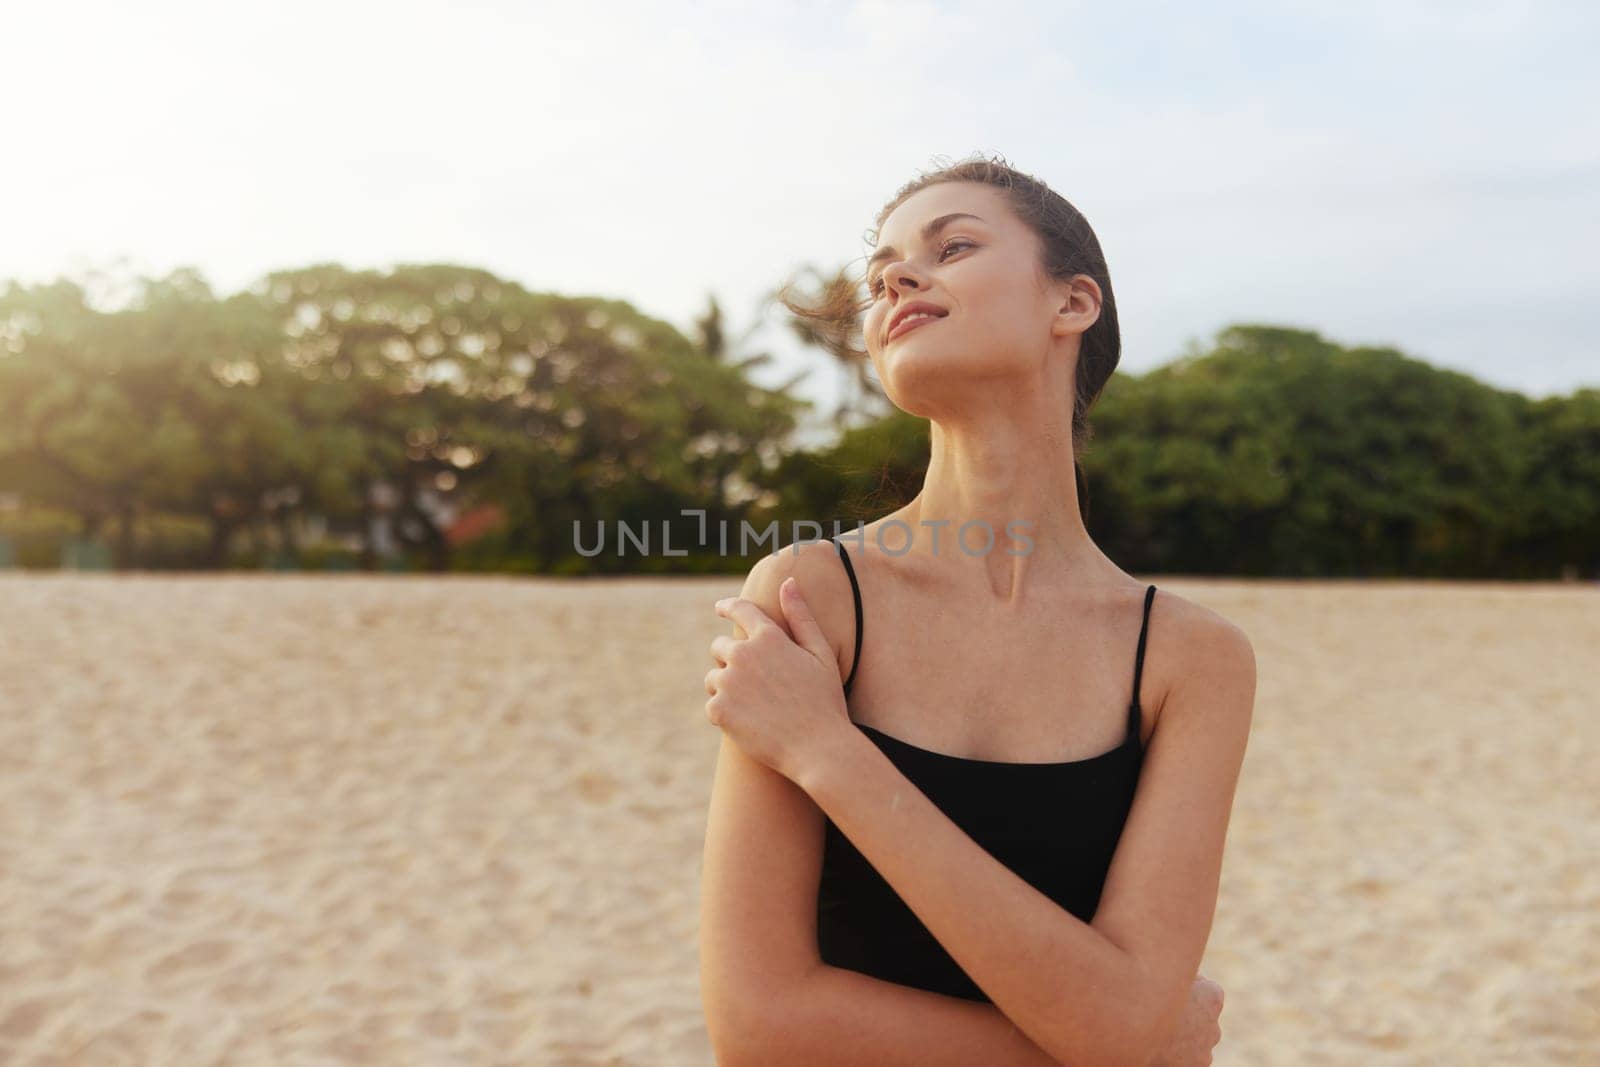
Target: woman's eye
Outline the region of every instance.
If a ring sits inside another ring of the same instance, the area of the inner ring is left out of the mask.
[[[976,247],[972,242],[957,239],[948,242],[941,248],[940,261],[942,261],[946,253],[958,246],[961,248]],[[870,279],[868,286],[869,295],[874,299],[880,295],[884,288],[880,278]]]

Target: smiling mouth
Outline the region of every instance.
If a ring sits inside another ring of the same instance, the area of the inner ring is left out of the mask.
[[[919,315],[909,318],[898,324],[890,331],[886,341],[893,341],[919,327],[940,320],[945,316]]]

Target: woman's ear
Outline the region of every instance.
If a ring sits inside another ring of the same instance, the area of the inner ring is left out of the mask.
[[[1058,284],[1060,294],[1053,328],[1058,334],[1083,333],[1098,320],[1102,298],[1098,284],[1088,275],[1080,274]]]

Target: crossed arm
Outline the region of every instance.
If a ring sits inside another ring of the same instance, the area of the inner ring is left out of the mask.
[[[713,792],[705,858],[701,934],[702,995],[719,1062],[878,1064],[1146,1064],[1182,1011],[1209,933],[1220,875],[1222,846],[1253,704],[1254,659],[1244,635],[1222,620],[1197,632],[1181,685],[1169,695],[1145,756],[1140,784],[1093,923],[1082,923],[997,861],[955,826],[867,740],[842,731],[834,756],[799,784],[749,758],[724,737]],[[824,965],[817,956],[815,914],[824,813],[837,824],[994,1003],[989,1006],[913,989]],[[765,586],[753,570],[745,595],[761,605]],[[770,575],[774,619],[778,575]],[[974,898],[994,902],[980,911],[969,906]]]
[[[708,1028],[720,1067],[830,1064],[839,1067],[965,1067],[978,1062],[1003,1067],[1058,1067],[1059,1063],[1036,1045],[995,1006],[917,989],[822,963],[817,951],[815,908],[823,830],[821,813],[807,795],[782,775],[744,755],[733,741],[723,738],[714,785],[703,872],[700,935],[701,988]]]

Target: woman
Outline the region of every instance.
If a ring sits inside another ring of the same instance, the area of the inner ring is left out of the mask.
[[[1225,837],[1252,714],[1256,662],[1247,635],[1215,612],[1130,577],[1097,548],[1084,527],[1077,455],[1090,436],[1086,416],[1119,361],[1119,334],[1109,275],[1095,235],[1080,213],[1046,186],[997,160],[963,162],[907,184],[879,215],[861,325],[870,359],[892,403],[931,422],[931,456],[922,490],[904,507],[839,539],[784,548],[754,565],[739,596],[717,605],[738,633],[713,640],[706,715],[723,733],[709,814],[702,879],[701,982],[709,1034],[721,1064],[1209,1064],[1222,991],[1197,973],[1214,916]],[[835,323],[855,308],[790,308]]]

